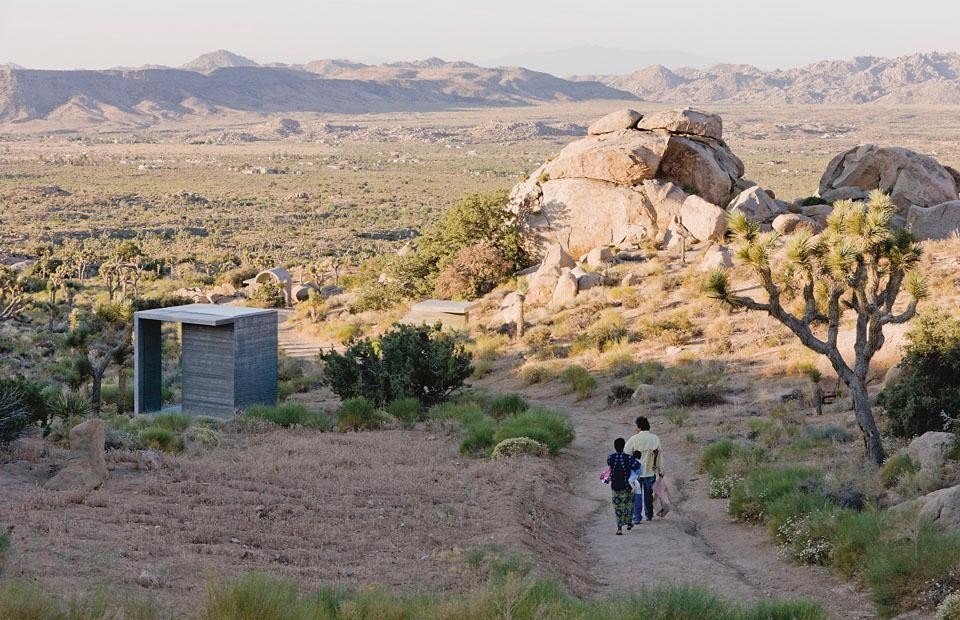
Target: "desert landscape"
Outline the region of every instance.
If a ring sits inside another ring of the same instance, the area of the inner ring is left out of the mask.
[[[0,618],[960,618],[960,446],[957,442],[960,263],[960,55],[935,52],[826,61],[780,70],[733,64],[558,76],[528,69],[447,60],[262,62],[220,49],[182,65],[71,70],[0,65],[0,576]],[[221,313],[269,311],[276,319],[276,388],[268,398],[215,410],[193,409],[190,320],[163,324],[149,344],[133,321],[198,304]],[[670,510],[617,536],[610,488],[599,480],[615,438],[634,435],[637,416],[646,416],[660,440]],[[155,395],[144,387],[147,344],[156,350]]]

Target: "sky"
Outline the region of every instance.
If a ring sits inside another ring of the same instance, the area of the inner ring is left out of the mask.
[[[449,60],[486,61],[520,53],[550,51],[584,45],[600,45],[635,51],[676,50],[729,62],[753,64],[766,69],[798,66],[819,60],[848,58],[857,55],[894,56],[923,51],[952,51],[957,49],[956,23],[960,22],[960,2],[945,0],[683,0],[656,1],[642,0],[351,0],[0,0],[0,62],[47,69],[100,68],[149,64],[180,65],[205,52],[223,48],[262,62],[302,63],[319,58],[346,58],[368,60],[410,60],[436,56]]]

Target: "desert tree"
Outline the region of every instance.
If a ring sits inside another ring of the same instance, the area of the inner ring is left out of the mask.
[[[729,228],[739,245],[738,257],[753,269],[766,295],[766,299],[744,296],[732,287],[726,272],[718,270],[710,274],[707,286],[710,295],[732,307],[765,312],[789,329],[807,348],[826,357],[851,394],[856,419],[861,430],[867,455],[877,465],[884,461],[884,451],[866,387],[871,360],[884,344],[884,325],[905,323],[916,314],[917,303],[927,295],[926,281],[916,269],[922,251],[910,232],[890,226],[897,210],[889,197],[876,190],[865,204],[842,200],[835,204],[824,231],[816,236],[809,228],[801,227],[787,238],[783,254],[779,259],[780,236],[773,232],[761,232],[758,224],[737,211],[730,217]],[[847,311],[852,311],[855,321],[855,338],[852,362],[844,358],[837,343],[841,325]],[[911,298],[906,304],[896,304],[904,287]]]
[[[0,266],[0,321],[11,319],[16,317],[27,307],[29,300],[27,293],[18,278],[16,273],[10,269],[4,266]]]
[[[66,345],[79,354],[85,360],[91,383],[90,400],[94,412],[100,413],[102,405],[102,384],[104,375],[111,364],[123,359],[125,351],[131,346],[133,305],[127,302],[116,302],[102,305],[94,309],[75,309],[70,321],[71,327],[66,336]]]

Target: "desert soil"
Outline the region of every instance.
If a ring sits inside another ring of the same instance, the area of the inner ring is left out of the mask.
[[[711,436],[718,421],[736,416],[736,404],[695,413],[682,427],[673,426],[663,416],[651,415],[650,419],[664,447],[666,478],[671,492],[672,509],[665,518],[656,517],[617,537],[609,487],[598,481],[615,437],[627,438],[635,432],[634,417],[648,414],[642,405],[606,406],[604,387],[598,389],[595,396],[583,402],[573,402],[573,395],[562,396],[557,385],[523,387],[500,375],[482,383],[489,389],[524,392],[533,404],[567,412],[575,426],[577,435],[566,456],[570,474],[568,492],[558,496],[558,510],[569,514],[580,526],[580,571],[591,576],[591,596],[629,594],[645,586],[698,585],[724,598],[742,601],[766,599],[806,599],[820,602],[834,618],[870,618],[876,616],[867,594],[850,583],[840,581],[823,568],[798,565],[779,556],[777,547],[768,540],[764,527],[734,522],[726,513],[726,499],[709,499],[706,475],[698,474],[696,464],[704,437]],[[699,438],[694,442],[687,440],[693,435]]]

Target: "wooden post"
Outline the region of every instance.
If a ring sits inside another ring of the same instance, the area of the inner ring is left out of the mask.
[[[518,306],[516,320],[516,337],[517,341],[521,341],[524,335],[525,324],[524,311],[524,305],[525,297],[522,293],[518,293]]]

